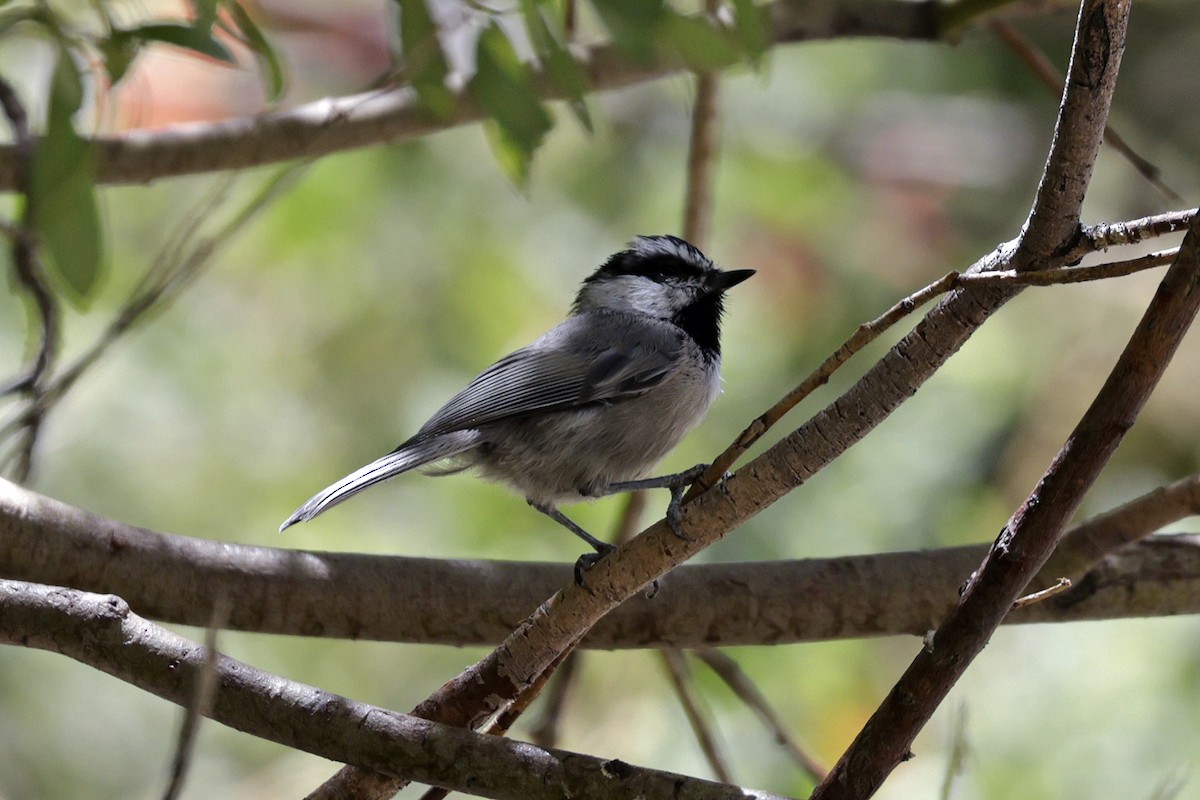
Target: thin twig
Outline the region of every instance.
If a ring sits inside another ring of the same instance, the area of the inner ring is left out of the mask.
[[[1013,610],[1024,608],[1044,601],[1050,598],[1060,594],[1071,588],[1073,584],[1070,578],[1064,577],[1059,577],[1057,581],[1047,588],[1037,591],[1019,598],[1012,605]]]
[[[963,272],[951,272],[899,301],[878,318],[863,324],[835,351],[778,402],[748,425],[689,490],[685,497],[685,503],[710,488],[774,425],[815,390],[826,384],[835,372],[856,354],[909,314],[938,296],[959,287],[982,286],[1046,286],[1121,277],[1169,264],[1178,252],[1177,248],[1149,254],[1133,259],[1083,267],[1066,267],[1036,271],[1001,270],[972,268]],[[1190,210],[1125,222],[1086,227],[1081,240],[1087,247],[1078,251],[1078,257],[1114,246],[1137,243],[1149,238],[1179,232],[1197,212]]]
[[[1081,267],[1070,267],[1036,272],[1004,270],[959,275],[955,282],[957,286],[1013,284],[1017,285],[1046,286],[1100,280],[1126,276],[1150,269],[1170,265],[1178,253],[1178,247],[1126,260]]]
[[[719,102],[721,84],[719,75],[713,72],[700,72],[695,75],[695,94],[692,112],[686,168],[683,226],[683,238],[702,249],[707,249],[712,223],[715,174],[719,148],[720,117]],[[683,709],[699,745],[714,774],[724,782],[730,782],[730,770],[715,730],[715,724],[701,708],[701,701],[682,652],[672,647],[660,650],[664,666],[671,680],[671,685]],[[705,0],[705,14],[714,17],[719,8],[719,0]]]
[[[728,760],[718,739],[714,723],[703,707],[701,698],[695,690],[690,670],[687,665],[682,651],[674,648],[664,648],[659,651],[675,692],[681,703],[693,732],[705,757],[718,780],[723,783],[733,783],[728,764]]]
[[[217,596],[205,634],[204,657],[196,677],[192,700],[187,704],[178,737],[168,785],[162,800],[175,800],[180,796],[188,770],[199,726],[201,719],[210,715],[217,686],[217,666],[219,655],[217,644],[218,633],[227,623],[231,604],[227,594],[222,593]]]
[[[26,110],[15,90],[4,78],[0,76],[0,106],[7,118],[14,137],[14,152],[17,158],[17,189],[25,196],[24,207],[19,222],[6,225],[6,233],[11,240],[14,272],[18,282],[28,294],[38,315],[41,338],[33,363],[23,374],[5,383],[0,389],[0,395],[37,389],[47,371],[56,349],[58,334],[58,309],[38,257],[37,238],[32,228],[33,215],[37,200],[31,190],[31,183],[36,143],[30,132]]]
[[[1163,213],[1133,220],[1080,226],[1079,239],[1067,256],[1067,263],[1075,263],[1086,254],[1105,250],[1114,246],[1136,244],[1148,239],[1170,234],[1183,232],[1188,226],[1198,210],[1194,208]]]
[[[757,714],[770,731],[775,739],[814,783],[819,782],[827,772],[826,768],[804,749],[790,732],[783,720],[760,690],[732,657],[715,648],[701,648],[693,651],[729,688],[739,699]]]
[[[995,18],[990,21],[990,27],[1031,70],[1056,98],[1061,97],[1063,90],[1063,76],[1045,53],[1006,20]],[[1186,203],[1185,199],[1162,179],[1161,170],[1154,164],[1136,152],[1110,124],[1105,124],[1104,141],[1124,157],[1134,169],[1171,203],[1182,205]]]
[[[21,392],[31,405],[36,405],[44,391],[44,384],[58,350],[60,334],[60,316],[58,302],[50,288],[39,257],[38,241],[32,222],[38,200],[32,191],[32,173],[36,144],[30,132],[26,111],[13,87],[0,77],[0,104],[13,130],[16,187],[25,197],[24,209],[11,237],[12,262],[16,282],[29,297],[31,313],[36,319],[40,334],[32,364],[16,376],[0,386],[0,396]],[[23,423],[13,457],[15,478],[20,481],[27,480],[33,469],[33,455],[42,420],[41,414],[33,414]]]
[[[750,423],[726,450],[719,455],[705,472],[689,489],[684,498],[685,503],[713,487],[744,453],[793,408],[817,389],[826,384],[834,373],[853,356],[906,316],[934,298],[952,289],[959,278],[959,273],[952,272],[898,302],[878,318],[860,325],[851,336],[793,389],[770,408]]]
[[[223,178],[188,214],[159,253],[129,298],[93,343],[70,364],[58,372],[46,384],[42,392],[25,404],[24,408],[0,428],[0,440],[35,422],[41,420],[104,355],[150,313],[163,310],[211,264],[213,256],[298,178],[307,166],[307,162],[282,167],[255,195],[212,235],[192,242],[202,220],[218,208],[229,188],[229,178]]]

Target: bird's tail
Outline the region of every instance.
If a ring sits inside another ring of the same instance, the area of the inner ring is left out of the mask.
[[[430,463],[456,455],[470,449],[479,443],[478,431],[467,430],[444,434],[422,442],[409,443],[359,469],[319,492],[293,513],[280,527],[281,532],[293,524],[310,520],[332,507],[373,485],[403,473]]]

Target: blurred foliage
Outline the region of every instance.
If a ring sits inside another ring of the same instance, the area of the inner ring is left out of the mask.
[[[565,125],[544,139],[523,192],[515,191],[476,128],[324,158],[167,311],[136,331],[70,394],[44,429],[35,489],[104,515],[172,533],[273,546],[466,558],[574,560],[578,543],[501,489],[467,477],[398,479],[280,538],[277,524],[312,491],[393,447],[482,367],[562,319],[580,279],[635,233],[676,232],[682,215],[690,82],[675,78],[587,99],[593,133]],[[904,295],[1014,236],[1027,210],[1052,131],[1057,102],[986,31],[971,31],[957,45],[840,41],[771,50],[760,73],[728,71],[711,256],[726,266],[760,270],[729,299],[724,393],[703,425],[662,465],[669,471],[708,459],[854,329]],[[1036,480],[1098,388],[1152,292],[1156,274],[1096,284],[1029,290],[1004,309],[912,400],[837,463],[705,554],[707,560],[794,558],[929,547],[989,540]],[[892,800],[935,797],[953,746],[954,707],[965,705],[967,757],[955,798],[1148,797],[1157,783],[1200,761],[1200,629],[1194,619],[1161,619],[1000,630],[879,796]],[[179,712],[163,702],[55,655],[0,649],[0,797],[154,797],[163,788]],[[1139,3],[1112,120],[1186,197],[1200,195],[1200,81],[1193,80],[1200,33],[1179,3]],[[832,764],[921,644],[901,638],[738,650],[734,653],[820,759]],[[563,747],[694,774],[707,774],[653,653],[587,653],[579,689],[568,704]],[[408,709],[483,651],[224,633],[222,649],[267,670],[391,708]],[[263,60],[289,66],[284,103],[358,89],[393,66],[376,4],[245,6],[272,44]],[[133,288],[153,254],[216,178],[200,177],[98,191],[109,276],[89,286],[91,309],[65,318],[66,359],[83,349]],[[1193,335],[1083,509],[1090,515],[1200,467],[1199,367]],[[246,91],[243,72],[186,59],[135,35],[136,49],[105,109],[90,100],[74,118],[117,129],[135,106],[157,123],[240,112]],[[206,723],[185,797],[250,797],[302,795],[333,771],[329,763]],[[801,796],[809,790],[745,709],[697,666],[741,782]],[[1166,209],[1127,164],[1105,152],[1085,211],[1089,221],[1125,219]],[[0,67],[46,119],[54,49],[11,36],[0,39]],[[0,292],[0,364],[14,371],[27,350],[23,302]],[[1074,19],[1071,12],[1023,20],[1021,28],[1062,65]],[[879,342],[787,420],[781,433],[834,397],[890,344]],[[251,35],[237,20],[215,13],[212,34],[240,60]],[[612,526],[619,503],[609,500],[569,510],[596,532]],[[246,200],[271,173],[247,173],[230,203]],[[440,27],[456,13],[476,21],[476,8],[432,5]],[[599,15],[649,13],[617,3],[595,6]],[[261,98],[286,87],[265,70]],[[452,66],[462,44],[451,36],[444,53]],[[127,23],[130,5],[102,6]],[[1194,776],[1177,797],[1200,797]],[[243,45],[226,38],[228,23],[243,31]]]

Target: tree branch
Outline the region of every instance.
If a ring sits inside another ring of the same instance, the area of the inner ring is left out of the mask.
[[[1080,8],[1077,30],[1053,141],[1031,210],[1019,240],[1016,261],[1026,261],[1019,269],[1044,269],[1043,259],[1068,253],[1081,237],[1080,213],[1102,141],[1125,43],[1129,2],[1108,3],[1084,0]]]
[[[13,187],[24,195],[24,207],[11,235],[12,264],[15,282],[28,295],[30,312],[40,331],[32,363],[20,374],[0,386],[0,397],[13,393],[23,393],[31,406],[36,406],[43,397],[46,379],[58,351],[60,336],[60,313],[58,301],[50,287],[39,256],[38,237],[33,227],[34,210],[37,200],[32,189],[33,164],[36,145],[30,131],[26,111],[16,92],[8,82],[0,76],[0,106],[13,132],[14,143],[9,148],[12,155]],[[32,471],[34,450],[44,415],[37,413],[27,416],[18,431],[21,435],[14,454],[16,478],[24,481]]]
[[[555,590],[571,580],[569,564],[462,561],[299,551],[249,546],[156,533],[93,515],[0,480],[0,576],[120,595],[144,616],[201,627],[210,622],[206,612],[223,592],[230,599],[229,629],[283,634],[466,645],[495,645]],[[986,544],[937,550],[796,561],[684,565],[662,580],[659,594],[651,600],[636,597],[608,616],[583,642],[586,647],[610,649],[667,645],[685,648],[780,643],[895,634],[923,634],[948,613],[958,599],[957,587],[986,554]],[[1200,512],[1200,476],[1191,476],[1081,524],[1068,534],[1040,583],[1050,584],[1063,575],[1082,585],[1099,560],[1107,578],[1121,574],[1128,590],[1100,590],[1082,599],[1076,590],[1013,616],[1008,622],[1071,621],[1200,612],[1200,539],[1156,536],[1141,545],[1119,549],[1170,523]]]
[[[563,796],[623,800],[633,796],[662,800],[744,800],[748,796],[770,800],[784,800],[777,796],[561,750],[548,750],[499,737],[483,735],[430,722],[358,702],[264,672],[242,662],[218,654],[214,667],[216,688],[209,713],[212,718],[237,730],[337,761],[355,764],[380,772],[487,797],[520,800],[562,800]],[[26,646],[63,654],[181,706],[190,703],[205,668],[206,648],[136,616],[120,598],[12,581],[0,581],[0,643]]]
[[[1200,224],[1193,223],[1172,266],[1108,379],[1032,493],[1004,527],[979,571],[968,582],[961,601],[937,630],[813,796],[814,800],[836,800],[871,797],[895,766],[907,757],[913,739],[1007,614],[1016,599],[1051,555],[1067,522],[1131,425],[1161,376],[1200,307]],[[1101,35],[1112,48],[1111,57],[1118,61],[1128,1],[1100,2],[1102,17],[1085,2],[1081,18],[1081,37]]]
[[[137,131],[93,139],[97,184],[145,183],[162,178],[220,170],[240,169],[415,138],[482,120],[484,113],[465,93],[459,93],[454,113],[445,121],[435,120],[418,106],[414,92],[408,86],[316,101],[290,110],[213,122],[179,124],[160,131]],[[835,3],[812,4],[801,0],[776,0],[764,8],[770,38],[777,44],[845,37],[877,37],[922,40],[938,38],[936,0],[839,0]],[[612,90],[682,72],[687,66],[677,57],[663,57],[648,63],[634,64],[612,44],[587,49],[582,58],[592,91]],[[18,156],[12,147],[0,147],[0,192],[16,188]],[[544,79],[538,92],[544,100],[563,99],[561,91]]]

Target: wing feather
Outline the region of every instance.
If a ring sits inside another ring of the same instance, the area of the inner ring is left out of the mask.
[[[673,326],[609,312],[587,312],[566,321],[529,346],[508,355],[484,371],[428,420],[414,439],[473,428],[507,418],[538,411],[565,410],[600,402],[613,402],[639,395],[664,380],[677,366],[683,353],[684,334]],[[598,330],[606,332],[602,342],[591,332]]]

